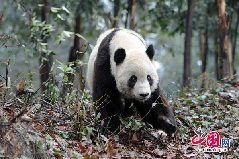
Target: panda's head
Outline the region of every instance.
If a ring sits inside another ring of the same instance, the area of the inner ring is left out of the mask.
[[[147,100],[151,95],[151,94],[157,87],[159,81],[156,69],[152,62],[154,54],[154,50],[152,45],[150,45],[147,49],[142,51],[137,49],[133,50],[126,50],[122,48],[117,49],[114,54],[115,70],[114,75],[116,80],[116,84],[117,88],[121,94],[127,98],[134,99],[143,102]]]

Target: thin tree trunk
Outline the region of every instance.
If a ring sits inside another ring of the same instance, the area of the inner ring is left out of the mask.
[[[227,14],[228,28],[228,36],[230,40],[231,41],[233,42],[235,36],[234,35],[234,28],[235,30],[233,23],[234,25],[233,20],[233,19],[237,18],[237,11],[234,10],[236,10],[237,2],[239,0],[231,0],[227,3],[230,9],[231,7],[232,11],[229,13],[231,14]]]
[[[200,60],[203,61],[204,54],[205,48],[204,44],[205,46],[205,35],[203,31],[200,31],[199,34],[199,46],[200,56]]]
[[[136,15],[136,0],[131,0],[130,11],[130,24],[129,28],[133,30],[135,30],[136,25],[135,21]]]
[[[202,81],[201,86],[203,88],[205,88],[206,84],[206,78],[205,80],[206,76],[205,71],[204,71],[206,67],[205,64],[205,54],[206,56],[205,51],[205,44],[206,46],[205,41],[206,37],[205,36],[205,31],[200,31],[199,34],[199,45],[200,55],[200,59],[202,63],[201,64],[201,79],[202,79],[201,83]]]
[[[80,53],[79,54],[80,48],[80,37],[76,36],[78,35],[74,35],[74,41],[73,46],[72,46],[70,51],[69,54],[68,62],[75,62],[77,60]],[[74,32],[76,34],[78,33],[79,35],[81,31],[81,16],[79,15],[77,15],[75,19],[75,23]]]
[[[233,74],[236,74],[235,61],[236,48],[237,40],[238,31],[239,21],[239,15],[237,12],[237,17],[236,24],[234,32],[234,37],[233,42],[232,46],[233,44],[232,49],[232,60],[233,70]]]
[[[219,67],[219,63],[218,65],[219,62],[218,61],[219,47],[218,40],[218,36],[216,33],[214,36],[214,46],[215,60],[215,74],[218,81],[219,79],[219,72],[218,74]],[[217,32],[216,30],[215,32]]]
[[[225,13],[225,0],[216,0],[217,7],[218,13],[219,32],[220,45],[220,49],[218,57],[219,67],[218,74],[219,72],[219,78],[220,80],[225,78],[232,77],[232,68],[230,60],[230,54],[229,47],[228,32],[228,25]]]
[[[118,18],[120,7],[120,0],[114,0],[114,14],[113,27],[118,27]]]
[[[205,31],[204,35],[205,39],[204,44],[204,54],[202,62],[202,73],[205,73],[206,71],[207,66],[207,62],[208,48],[208,15],[209,17],[208,12],[209,9],[207,9],[207,16],[205,18]]]
[[[202,73],[202,86],[200,87],[205,88],[206,88],[207,83],[206,74],[207,63],[208,49],[208,24],[209,10],[209,6],[207,6],[207,11],[205,19],[205,25],[204,40],[205,38],[204,43],[204,49],[202,59],[202,71],[201,69]]]
[[[228,14],[227,17],[227,21],[229,22],[228,25],[228,36],[230,40],[231,38],[231,42],[234,36],[232,31],[233,29],[233,21],[235,14],[234,12],[231,12],[231,14]],[[234,8],[234,5],[236,5],[234,0],[230,0],[229,5],[230,7]],[[230,4],[231,3],[233,4]]]
[[[64,94],[71,91],[74,81],[75,78],[78,77],[79,77],[79,81],[83,80],[82,79],[82,72],[81,65],[80,67],[77,63],[77,60],[79,60],[84,56],[82,55],[84,54],[80,53],[81,49],[81,44],[80,37],[75,34],[81,34],[81,25],[82,19],[80,13],[79,14],[80,8],[80,3],[77,7],[75,14],[76,14],[75,19],[74,33],[75,33],[74,37],[74,41],[73,45],[70,50],[69,54],[68,63],[73,64],[71,67],[75,69],[77,69],[76,70],[75,74],[69,73],[67,75],[68,79],[68,83],[66,84],[64,84],[62,93]],[[84,88],[84,87],[80,81],[80,90],[83,90]],[[70,67],[69,64],[68,67]]]
[[[133,30],[135,30],[136,25],[135,21],[136,11],[136,0],[128,0],[128,5],[126,19],[125,24],[125,28],[129,28]],[[129,21],[129,27],[128,24],[128,19]]]
[[[41,52],[40,59],[39,58],[40,67],[39,71],[40,73],[40,77],[42,89],[43,92],[46,89],[44,84],[49,78],[52,65],[53,61],[53,59],[52,55],[48,55],[44,52]],[[48,19],[49,9],[49,5],[48,0],[43,0],[43,6],[41,12],[41,18],[42,22],[43,22],[47,23]],[[43,43],[47,43],[47,37],[45,35],[41,35],[42,41]]]
[[[184,87],[188,87],[190,88],[192,84],[191,81],[191,47],[192,29],[192,20],[194,4],[194,0],[188,0],[188,7],[186,21],[186,31],[185,36],[184,53],[184,68],[183,81],[183,85]]]
[[[132,0],[128,0],[127,7],[126,11],[127,9],[126,15],[125,24],[125,28],[128,28],[128,20],[130,9],[130,1]]]

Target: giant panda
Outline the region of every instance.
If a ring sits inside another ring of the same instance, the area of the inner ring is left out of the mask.
[[[153,61],[154,49],[152,45],[147,46],[145,40],[137,33],[131,30],[118,28],[114,28],[106,31],[100,35],[94,48],[93,49],[88,61],[87,78],[88,85],[93,97],[93,102],[95,106],[97,115],[98,113],[103,123],[103,131],[118,132],[120,127],[120,121],[119,117],[126,117],[133,114],[132,108],[136,109],[144,121],[152,125],[156,129],[160,129],[169,134],[174,133],[176,129],[176,125],[174,115],[172,109],[163,97],[159,87],[159,78]]]

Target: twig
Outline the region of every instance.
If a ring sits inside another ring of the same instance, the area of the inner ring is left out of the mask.
[[[10,59],[8,59],[6,66],[6,76],[5,77],[6,85],[8,88],[8,68],[10,64]]]
[[[6,78],[1,75],[0,76],[0,77],[4,79],[6,82]]]
[[[10,125],[10,126],[14,123],[15,123],[17,119],[21,117],[21,116],[27,112],[27,106],[25,106],[23,110],[17,115],[12,119],[11,118]]]

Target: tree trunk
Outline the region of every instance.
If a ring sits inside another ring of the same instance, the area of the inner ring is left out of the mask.
[[[128,5],[126,19],[125,24],[125,28],[129,28],[133,30],[135,30],[136,25],[135,21],[136,11],[136,0],[128,0]],[[129,27],[128,24],[128,18],[129,20]]]
[[[136,13],[136,0],[129,0],[131,1],[130,10],[131,11],[130,14],[130,24],[129,28],[133,30],[135,30],[136,25],[135,21]]]
[[[80,48],[80,37],[79,37],[76,35],[74,35],[74,40],[73,45],[70,50],[69,55],[68,62],[75,62],[77,60],[80,53],[79,54]],[[78,16],[76,16],[75,21],[74,33],[77,34],[77,33],[80,34],[81,30],[81,18],[78,14]]]
[[[126,13],[125,26],[125,28],[128,28],[128,20],[130,9],[130,0],[128,0],[127,6],[126,11],[127,9]]]
[[[113,23],[113,27],[118,27],[118,18],[120,7],[120,0],[114,0],[114,16]]]
[[[186,31],[185,36],[184,53],[184,68],[183,81],[183,85],[184,87],[188,87],[190,88],[192,84],[191,81],[191,47],[192,29],[192,20],[194,4],[194,0],[188,0],[188,7],[186,21]]]
[[[39,71],[40,73],[40,77],[42,89],[43,92],[46,89],[44,84],[49,78],[52,65],[53,61],[53,59],[52,55],[47,55],[47,53],[43,52],[41,52],[40,59],[39,58],[40,67]],[[43,6],[41,12],[41,18],[42,22],[43,22],[47,23],[48,19],[49,9],[49,5],[48,0],[43,0]],[[43,43],[47,43],[47,37],[45,35],[41,35],[42,41]]]
[[[235,61],[236,46],[237,42],[238,29],[239,23],[239,15],[237,12],[237,17],[236,24],[234,32],[233,36],[234,35],[232,46],[232,60],[233,70],[233,74],[236,74]]]
[[[205,31],[200,31],[199,34],[199,45],[200,55],[200,59],[202,63],[201,64],[201,83],[202,81],[201,86],[203,88],[205,88],[206,84],[206,80],[205,67],[206,69],[205,62],[205,55],[206,57],[205,50],[205,39],[206,39],[205,35]]]
[[[206,72],[207,62],[208,48],[208,19],[209,13],[208,15],[209,9],[207,9],[207,16],[205,18],[205,31],[204,35],[205,39],[204,44],[204,55],[202,59],[202,73],[205,73]]]
[[[74,37],[74,41],[73,45],[70,50],[69,55],[68,62],[69,64],[73,64],[71,67],[76,70],[75,74],[69,73],[67,75],[68,79],[68,83],[63,85],[63,91],[62,93],[64,94],[71,91],[74,81],[75,78],[79,76],[79,81],[83,80],[82,77],[82,72],[81,65],[80,67],[77,63],[77,60],[80,60],[83,56],[83,54],[81,52],[81,44],[80,37],[75,34],[81,34],[81,25],[82,19],[80,13],[79,14],[80,8],[80,3],[77,7],[75,14],[76,14],[75,20],[74,33],[75,33]],[[84,88],[84,84],[83,86],[81,81],[80,84],[80,90],[83,90]],[[68,64],[68,67],[70,67],[70,66]]]
[[[79,37],[76,35],[74,35],[74,41],[73,45],[70,50],[69,55],[68,62],[73,64],[73,67],[76,67],[76,62],[80,57],[81,53],[80,55],[80,37]],[[81,32],[81,16],[79,15],[78,14],[75,18],[75,22],[74,33],[77,34],[77,33],[80,34]],[[69,74],[68,77],[69,82],[73,82],[74,80],[74,76],[73,74]]]
[[[221,80],[225,78],[229,78],[232,77],[232,68],[230,60],[230,56],[231,51],[229,51],[229,42],[227,33],[228,31],[228,25],[225,13],[225,0],[216,0],[217,7],[218,13],[219,34],[220,46],[220,48],[218,56],[218,60],[219,70],[218,69],[219,80]]]
[[[203,31],[200,31],[199,34],[199,38],[198,36],[199,40],[199,44],[200,58],[201,62],[203,59],[205,49],[203,48],[205,48],[204,43],[205,45],[205,36]]]
[[[228,25],[228,36],[231,41],[232,41],[232,40],[234,36],[232,31],[233,29],[233,21],[235,14],[233,10],[230,14],[227,14],[227,22],[229,22]],[[230,0],[230,2],[228,2],[228,6],[233,9],[236,5],[234,0]]]
[[[218,65],[219,62],[218,61],[219,47],[218,40],[218,36],[216,33],[214,36],[214,45],[215,59],[215,74],[218,81],[219,79],[219,72],[218,74],[219,67],[219,63]],[[217,32],[217,31],[218,30],[214,31]]]
[[[209,6],[207,6],[207,11],[205,19],[205,32],[202,34],[204,34],[203,38],[204,36],[204,42],[203,40],[204,44],[203,43],[204,48],[202,49],[204,49],[202,53],[202,71],[201,69],[202,77],[202,83],[201,87],[204,88],[208,87],[207,86],[206,72],[207,64],[208,48],[208,24],[209,10]]]

